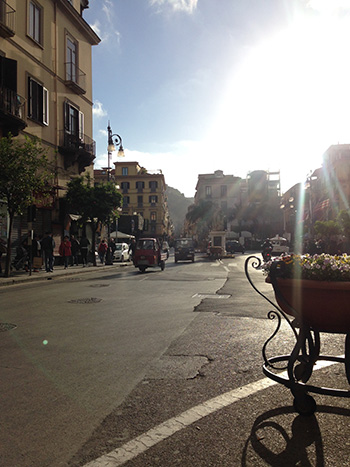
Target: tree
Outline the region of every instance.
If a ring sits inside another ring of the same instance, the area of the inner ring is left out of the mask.
[[[9,226],[7,242],[7,253],[5,268],[5,277],[9,277],[11,254],[11,239],[14,216],[24,214],[29,206],[35,202],[35,194],[42,196],[51,191],[51,183],[53,175],[48,162],[46,150],[43,149],[38,139],[26,137],[24,140],[14,139],[10,133],[7,137],[0,138],[0,202],[6,205],[9,217]]]
[[[122,196],[113,183],[110,182],[93,186],[88,175],[87,177],[77,177],[70,181],[67,186],[68,189],[65,198],[70,212],[81,216],[82,222],[90,221],[92,232],[92,251],[95,252],[96,244],[96,230],[99,222],[104,223],[110,222],[112,216],[118,216],[117,208],[121,205]],[[93,254],[93,263],[96,267],[96,258]]]

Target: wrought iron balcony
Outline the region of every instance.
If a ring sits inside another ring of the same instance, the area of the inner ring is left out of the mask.
[[[17,136],[20,130],[24,129],[26,126],[24,119],[24,109],[25,99],[16,93],[16,92],[5,87],[0,87],[0,125],[3,131],[1,132],[4,134],[11,132],[13,136]]]
[[[86,75],[83,71],[79,69],[75,63],[71,62],[65,62],[65,84],[78,94],[86,94]]]
[[[83,172],[87,166],[91,165],[91,164],[95,158],[96,152],[96,145],[95,141],[86,135],[76,135],[68,133],[65,129],[60,132],[60,138],[59,149],[60,153],[65,156],[65,167],[67,168],[77,162],[79,166],[79,173]]]
[[[0,0],[0,37],[11,37],[15,35],[15,15],[16,11],[9,5],[4,0]]]

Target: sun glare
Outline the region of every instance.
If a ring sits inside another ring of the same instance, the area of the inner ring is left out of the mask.
[[[251,165],[250,170],[260,169],[281,170],[282,184],[283,180],[282,174],[298,177],[301,182],[310,170],[320,166],[323,152],[332,144],[350,142],[350,125],[348,108],[350,103],[349,83],[350,77],[350,62],[347,58],[350,35],[349,21],[323,15],[316,18],[303,18],[294,23],[290,28],[267,40],[249,52],[241,66],[233,71],[229,86],[225,93],[214,131],[217,144],[223,154],[228,155],[239,156],[246,166],[248,160]],[[234,173],[244,177],[244,173]],[[287,189],[291,186],[283,186]]]

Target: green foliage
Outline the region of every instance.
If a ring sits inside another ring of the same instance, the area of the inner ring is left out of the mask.
[[[341,228],[344,235],[349,239],[350,239],[350,215],[348,211],[344,210],[343,210],[339,212],[337,220]]]
[[[71,213],[73,213],[81,215],[83,221],[88,221],[87,220],[104,223],[110,220],[111,216],[117,216],[117,209],[121,204],[122,195],[117,190],[113,183],[109,183],[93,186],[89,178],[87,177],[77,177],[70,181],[67,186],[66,200]]]
[[[314,225],[314,230],[316,234],[324,238],[329,239],[332,237],[330,236],[336,235],[340,233],[341,229],[339,225],[336,221],[330,220],[328,221],[316,221]]]
[[[29,205],[33,203],[35,193],[43,194],[50,185],[53,175],[50,170],[46,152],[41,146],[38,139],[33,139],[27,138],[24,140],[14,139],[10,135],[7,137],[0,138],[0,199],[6,202],[7,209],[11,218],[16,214],[23,214]]]
[[[112,216],[118,216],[117,209],[121,204],[122,196],[117,190],[114,184],[110,182],[104,184],[93,186],[89,177],[76,177],[67,184],[68,189],[65,197],[70,213],[80,214],[82,222],[90,221],[92,232],[92,251],[95,252],[96,238],[96,227],[99,222],[104,223],[110,222]],[[94,254],[93,259],[93,264],[96,265],[96,259]]]

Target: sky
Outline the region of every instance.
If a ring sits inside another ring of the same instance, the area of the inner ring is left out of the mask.
[[[122,138],[126,158],[120,159],[114,151],[112,161],[136,161],[148,170],[162,170],[167,185],[177,189],[187,197],[194,197],[198,175],[223,170],[224,174],[245,178],[252,170],[280,171],[282,193],[305,179],[312,171],[321,166],[323,154],[332,144],[350,144],[350,0],[90,0],[89,9],[84,11],[84,18],[101,38],[100,44],[93,47],[93,125],[96,150],[95,168],[107,167],[107,127],[109,121],[113,132]]]

